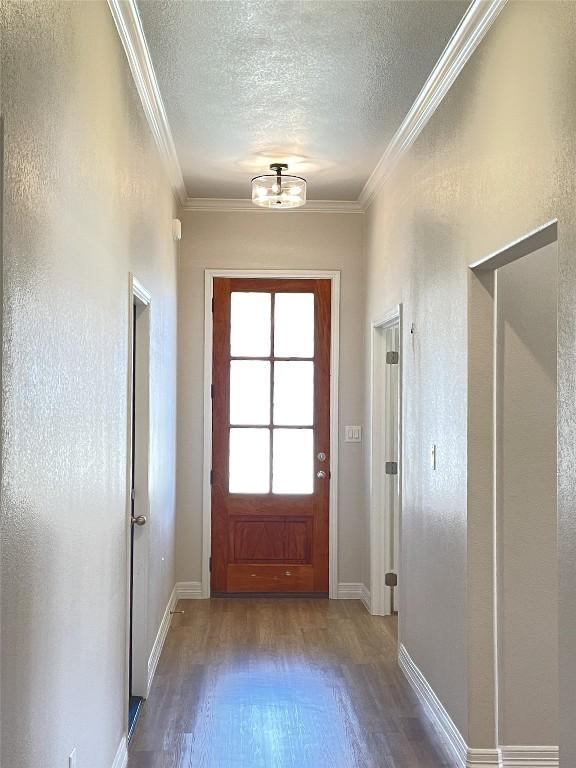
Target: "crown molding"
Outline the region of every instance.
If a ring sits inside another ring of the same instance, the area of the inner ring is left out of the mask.
[[[182,204],[186,198],[185,188],[180,165],[168,120],[135,0],[107,0],[124,48],[143,109],[173,189]]]
[[[368,208],[402,157],[414,143],[440,104],[460,72],[479,44],[508,0],[473,0],[408,113],[363,188],[356,201],[310,201],[298,212],[360,213]],[[244,211],[266,213],[271,211],[254,206],[250,200],[187,197],[180,164],[135,0],[107,0],[127,56],[130,67],[145,114],[174,191],[184,210],[229,212]]]
[[[187,198],[182,207],[183,211],[226,212],[247,212],[263,214],[268,213],[276,214],[281,213],[364,213],[363,208],[355,201],[325,200],[312,200],[307,202],[305,206],[291,209],[274,209],[260,207],[252,203],[251,199],[191,198]]]
[[[474,0],[468,9],[408,113],[367,181],[358,198],[358,202],[364,209],[368,208],[402,157],[416,140],[438,107],[460,72],[473,53],[508,0]]]

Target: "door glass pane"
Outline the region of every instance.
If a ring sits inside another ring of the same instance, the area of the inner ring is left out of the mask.
[[[278,357],[314,357],[314,293],[276,293],[275,298],[274,341],[274,354]]]
[[[275,425],[298,425],[305,426],[313,424],[314,383],[314,362],[300,361],[293,362],[281,361],[274,364],[274,408],[273,417]]]
[[[266,357],[270,355],[271,329],[271,294],[256,292],[231,292],[231,355],[245,357]]]
[[[274,429],[273,434],[273,494],[311,494],[313,490],[313,429]]]
[[[229,481],[229,493],[269,493],[270,434],[268,429],[232,428],[230,432]]]
[[[268,425],[270,421],[270,363],[266,361],[236,361],[231,361],[230,374],[230,424]]]

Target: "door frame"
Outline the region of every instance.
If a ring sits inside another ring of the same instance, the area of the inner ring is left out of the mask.
[[[126,546],[126,623],[125,627],[126,641],[125,704],[124,708],[125,733],[128,734],[128,713],[130,694],[130,622],[131,528],[132,437],[133,421],[132,417],[134,338],[134,306],[147,310],[143,316],[143,328],[144,364],[148,370],[147,390],[144,394],[145,402],[149,402],[150,319],[151,295],[133,273],[129,273],[128,298],[127,390],[127,441],[125,530]],[[138,639],[136,654],[132,653],[132,691],[146,699],[148,692],[148,658],[147,625],[149,547],[149,522],[139,530],[138,563],[142,577],[139,581],[141,589],[135,612],[133,600],[132,630]],[[140,454],[145,467],[143,482],[145,489],[140,498],[135,498],[135,513],[149,516],[148,473],[149,453],[149,413],[140,432],[140,452],[136,445],[136,452]]]
[[[397,325],[399,330],[398,350],[399,354],[398,373],[398,480],[399,526],[398,535],[401,542],[402,500],[402,469],[403,463],[402,424],[403,327],[402,320],[402,304],[398,304],[387,313],[371,321],[370,338],[371,349],[370,356],[370,458],[369,462],[370,480],[370,614],[375,615],[391,615],[391,591],[384,584],[385,575],[392,567],[386,541],[391,525],[393,513],[388,503],[382,469],[387,458],[385,454],[385,429],[380,429],[378,425],[385,425],[388,406],[388,396],[384,345],[381,338],[382,332]],[[399,572],[399,585],[395,590],[401,590],[402,579]]]
[[[213,342],[213,319],[212,312],[213,282],[215,278],[327,279],[331,281],[331,344],[330,377],[330,470],[331,475],[329,499],[329,597],[336,600],[338,591],[338,461],[339,427],[338,413],[339,365],[340,274],[340,270],[265,270],[243,269],[205,269],[204,372],[203,498],[202,555],[202,598],[209,598],[211,593],[209,564],[211,553],[211,491],[210,474],[212,467],[212,401],[211,397]]]
[[[472,727],[490,728],[496,745],[500,743],[500,646],[502,641],[501,614],[501,546],[497,432],[498,416],[497,367],[497,270],[556,242],[560,255],[559,219],[552,219],[494,252],[470,264],[468,268],[468,358],[467,532],[468,541],[474,541],[475,546],[468,549],[468,614],[470,646],[469,653],[484,663],[475,665],[470,682],[486,704],[471,715]],[[557,499],[558,530],[560,535],[561,496],[559,491]],[[557,447],[559,479],[561,470],[560,454]],[[492,719],[486,725],[487,711]],[[560,386],[560,369],[556,386]],[[560,406],[560,390],[556,389]],[[560,550],[558,556],[561,568]]]

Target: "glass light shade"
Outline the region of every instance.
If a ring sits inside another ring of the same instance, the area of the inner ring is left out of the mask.
[[[293,208],[303,206],[306,202],[306,180],[300,177],[288,175],[267,174],[252,178],[252,202],[258,206],[272,208]]]

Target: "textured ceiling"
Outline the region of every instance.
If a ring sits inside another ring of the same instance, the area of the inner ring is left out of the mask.
[[[469,4],[453,0],[186,0],[139,0],[138,5],[182,169],[189,197],[249,198],[251,176],[266,171],[270,161],[289,161],[291,170],[308,177],[308,199],[355,200],[402,121]]]

